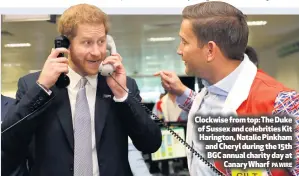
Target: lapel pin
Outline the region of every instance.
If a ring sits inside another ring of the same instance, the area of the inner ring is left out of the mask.
[[[107,94],[103,94],[103,98],[111,98],[111,95]]]

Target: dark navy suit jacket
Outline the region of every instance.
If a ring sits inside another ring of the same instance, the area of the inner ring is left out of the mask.
[[[1,175],[4,176],[29,176],[28,170],[26,165],[26,161],[21,162],[18,160],[14,160],[14,157],[2,151],[1,154],[2,161],[1,163],[2,167],[8,167],[11,169],[7,169],[7,172],[2,169],[2,171]],[[8,112],[9,107],[15,103],[15,100],[12,98],[5,96],[1,95],[1,123],[5,117],[7,112]],[[7,163],[2,163],[5,162]],[[8,161],[10,162],[7,162]]]
[[[36,84],[39,74],[39,72],[23,76],[19,81],[16,96],[16,102],[7,113],[7,118],[3,121],[1,126],[2,130],[6,129],[19,120],[27,118],[1,136],[2,150],[9,153],[22,155],[25,151],[33,139],[34,159],[30,172],[30,176],[73,176],[74,162],[74,135],[70,103],[67,90],[66,88],[59,88],[55,86],[51,87],[52,93],[50,96],[39,86]],[[137,85],[134,79],[127,77],[127,86],[130,91],[130,96],[123,102],[116,102],[111,98],[114,96],[106,81],[106,77],[98,76],[98,82],[95,106],[95,129],[98,164],[101,176],[132,176],[132,174],[128,160],[128,136],[131,138],[134,145],[139,151],[146,153],[153,153],[159,149],[162,141],[162,137],[160,128],[148,115],[145,109],[142,108],[140,104],[141,99]]]

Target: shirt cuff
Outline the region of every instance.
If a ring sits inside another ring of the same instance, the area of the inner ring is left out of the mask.
[[[52,92],[51,90],[46,90],[41,84],[37,83],[39,87],[41,87],[49,96],[53,93]]]
[[[177,104],[181,105],[185,105],[184,104],[189,96],[192,90],[188,88],[187,88],[182,95],[176,97],[176,100]]]
[[[124,102],[128,97],[128,93],[125,93],[127,94],[123,97],[119,99],[117,99],[114,95],[113,100],[116,102]]]

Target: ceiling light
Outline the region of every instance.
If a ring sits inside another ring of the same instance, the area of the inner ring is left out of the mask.
[[[159,38],[148,38],[147,40],[151,42],[160,42],[169,41],[173,41],[176,39],[173,37],[161,37]]]
[[[29,70],[29,73],[33,73],[41,71],[42,70]]]
[[[247,22],[248,26],[262,26],[267,24],[267,21],[249,21]]]
[[[22,47],[29,47],[32,45],[29,43],[14,43],[10,44],[6,44],[3,46],[9,48]]]
[[[2,20],[3,18],[3,22],[13,22],[30,21],[45,21],[50,20],[50,15],[3,15]]]
[[[19,67],[22,65],[19,63],[4,63],[3,66],[6,67]]]

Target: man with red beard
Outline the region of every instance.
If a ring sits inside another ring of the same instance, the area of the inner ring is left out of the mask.
[[[37,176],[127,176],[132,174],[128,160],[128,135],[136,148],[145,153],[152,153],[159,149],[162,139],[160,129],[140,105],[141,99],[135,80],[126,76],[126,71],[122,63],[122,57],[118,54],[106,57],[106,36],[108,32],[108,22],[107,15],[95,6],[86,4],[80,4],[71,7],[64,12],[60,18],[58,24],[59,33],[67,37],[70,42],[70,47],[53,49],[47,59],[41,72],[27,75],[18,80],[17,103],[11,106],[2,125],[2,131],[6,130],[2,135],[2,151],[12,159],[20,157],[28,147],[31,140],[35,140],[33,144],[35,157],[29,175]],[[111,76],[106,77],[98,75],[100,63],[104,64],[111,64],[115,70]],[[70,84],[65,88],[55,85],[59,76],[64,73],[70,78]],[[58,57],[59,53],[66,53],[68,57]],[[128,91],[137,98],[128,97]],[[10,166],[2,166],[2,170],[9,169]],[[14,125],[17,121],[21,122]]]

